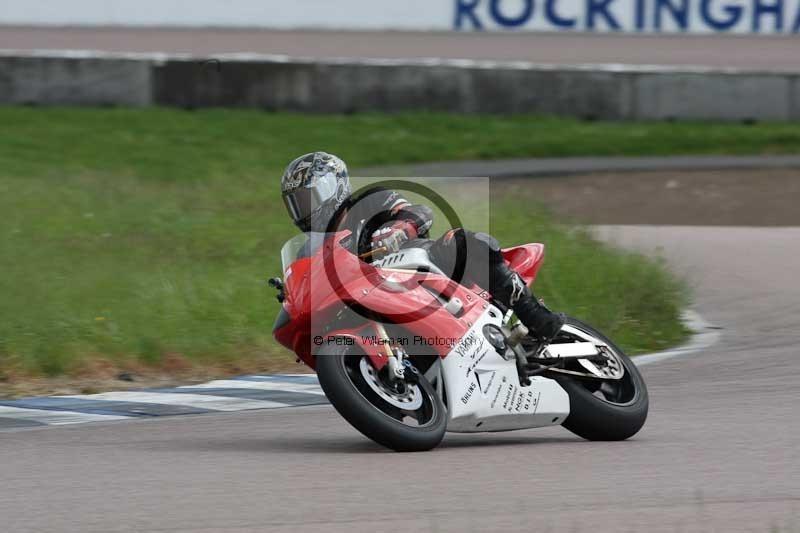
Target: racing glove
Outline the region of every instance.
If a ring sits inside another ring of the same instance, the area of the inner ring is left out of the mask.
[[[403,243],[418,236],[418,233],[415,225],[408,221],[396,221],[390,225],[375,231],[372,235],[371,245],[373,250],[385,249],[385,253],[393,253],[398,251]]]

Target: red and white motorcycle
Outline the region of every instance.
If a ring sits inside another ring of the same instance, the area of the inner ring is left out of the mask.
[[[456,283],[443,274],[430,260],[424,248],[407,248],[367,263],[342,244],[349,240],[349,231],[321,236],[315,247],[308,235],[298,235],[282,248],[284,277],[272,279],[283,307],[274,325],[274,337],[317,372],[323,391],[337,411],[360,432],[384,446],[399,451],[428,450],[438,445],[446,432],[488,432],[561,425],[583,438],[594,440],[621,440],[635,435],[644,424],[648,409],[648,396],[644,380],[631,360],[609,339],[586,323],[570,318],[560,334],[547,346],[536,342],[514,316],[482,288]],[[544,245],[529,244],[503,250],[504,259],[529,284],[533,282],[543,261]]]

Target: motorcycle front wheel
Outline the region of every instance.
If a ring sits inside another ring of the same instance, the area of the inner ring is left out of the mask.
[[[436,447],[443,439],[447,423],[446,409],[432,385],[421,375],[413,382],[388,380],[383,372],[376,371],[365,354],[348,346],[331,345],[321,349],[316,358],[316,369],[320,384],[328,399],[340,415],[365,436],[386,447],[399,452],[425,451]]]

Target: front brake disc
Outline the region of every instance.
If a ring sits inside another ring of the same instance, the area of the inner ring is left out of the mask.
[[[404,382],[404,389],[401,393],[393,390],[386,386],[376,370],[368,361],[364,356],[359,363],[361,373],[366,383],[378,396],[391,405],[403,410],[414,411],[423,406],[423,395],[418,385]]]

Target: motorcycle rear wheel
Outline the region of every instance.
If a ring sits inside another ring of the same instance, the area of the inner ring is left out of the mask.
[[[627,355],[607,337],[587,324],[571,317],[566,322],[604,342],[624,367],[626,374],[619,380],[599,380],[575,378],[554,372],[550,374],[568,393],[570,400],[570,414],[563,424],[566,429],[587,440],[600,441],[615,441],[628,439],[637,433],[645,423],[649,407],[648,392],[643,378],[635,365]]]
[[[443,439],[447,423],[446,409],[432,385],[421,374],[413,389],[394,389],[381,378],[363,353],[350,347],[330,345],[321,349],[316,358],[316,369],[320,384],[327,397],[339,414],[361,433],[379,444],[396,451],[403,452],[425,451],[436,447]],[[402,402],[407,402],[411,409],[405,409]]]

